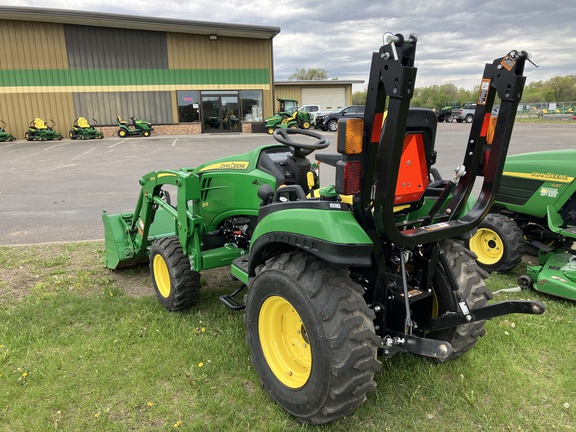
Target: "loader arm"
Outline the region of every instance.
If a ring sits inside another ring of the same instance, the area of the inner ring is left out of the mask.
[[[170,235],[178,235],[184,254],[189,255],[192,267],[201,266],[200,243],[204,230],[204,221],[200,215],[200,189],[198,176],[192,172],[183,170],[177,171],[166,170],[148,173],[140,179],[141,189],[134,212],[115,215],[108,215],[104,210],[103,217],[106,240],[106,265],[110,268],[115,268],[120,265],[128,265],[146,259],[149,253],[149,248],[153,240]],[[178,193],[175,207],[161,196],[162,188],[167,185],[176,186]]]

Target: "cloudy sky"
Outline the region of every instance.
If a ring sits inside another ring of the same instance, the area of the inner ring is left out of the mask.
[[[404,0],[386,1],[364,0],[176,0],[91,0],[81,3],[76,0],[0,0],[3,6],[22,6],[63,9],[75,9],[80,4],[84,10],[95,12],[149,16],[213,22],[280,27],[282,32],[274,38],[275,80],[286,80],[298,67],[326,69],[330,78],[367,80],[371,54],[380,48],[383,32],[409,34],[416,33],[419,38],[416,61],[418,72],[416,87],[423,87],[437,84],[452,83],[459,87],[470,89],[479,84],[484,65],[514,49],[529,51],[540,68],[526,67],[527,83],[576,73],[576,2],[569,0],[562,1],[540,0]],[[365,86],[355,86],[355,90],[362,90]]]

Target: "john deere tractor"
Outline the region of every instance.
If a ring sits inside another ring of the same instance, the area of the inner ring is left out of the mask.
[[[277,129],[299,128],[304,129],[310,129],[313,119],[313,115],[305,111],[298,110],[298,102],[293,99],[278,98],[279,106],[278,111],[272,116],[265,119],[266,123],[265,127],[268,133],[271,134]]]
[[[200,271],[229,265],[231,275],[243,284],[238,290],[219,298],[230,310],[243,310],[247,340],[255,370],[265,389],[278,404],[303,423],[327,423],[352,413],[375,387],[374,375],[381,369],[381,360],[405,351],[440,363],[462,356],[485,334],[484,321],[509,313],[542,314],[546,308],[537,301],[510,301],[493,304],[474,255],[459,242],[478,226],[488,212],[500,180],[519,100],[525,83],[523,72],[528,53],[514,50],[486,65],[469,139],[464,144],[466,157],[451,180],[431,182],[429,173],[436,154],[434,149],[437,120],[433,110],[410,108],[417,70],[414,66],[417,36],[385,33],[383,46],[373,54],[364,119],[342,119],[337,130],[337,153],[315,153],[318,161],[335,166],[335,184],[320,188],[308,156],[330,145],[325,137],[314,131],[299,129],[277,129],[273,135],[277,142],[239,155],[228,156],[193,168],[153,171],[140,178],[141,191],[134,210],[115,215],[103,214],[106,243],[106,265],[112,269],[148,260],[157,298],[171,312],[199,305]],[[485,157],[487,124],[496,93],[502,102],[489,157]],[[483,174],[484,183],[474,206],[468,198],[478,174]]]
[[[539,256],[539,264],[528,266],[528,273],[520,278],[519,283],[524,288],[532,287],[539,291],[576,301],[576,256],[573,251],[576,232],[576,149],[567,149],[514,155],[507,158],[502,179],[492,210],[481,223],[477,232],[469,241],[469,247],[477,254],[479,265],[488,271],[506,272],[516,267],[526,252]]]

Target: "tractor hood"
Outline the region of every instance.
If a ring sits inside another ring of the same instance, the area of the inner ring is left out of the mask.
[[[522,178],[534,180],[549,181],[553,181],[561,183],[569,183],[573,181],[576,176],[576,166],[574,162],[576,159],[576,149],[545,151],[508,156],[505,163],[503,175],[510,177]]]

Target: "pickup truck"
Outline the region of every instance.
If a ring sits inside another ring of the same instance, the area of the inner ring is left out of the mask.
[[[476,108],[476,103],[468,102],[470,103],[464,103],[461,107],[452,109],[451,115],[453,120],[455,120],[460,123],[464,121],[468,123],[472,122],[474,117],[474,113]]]

